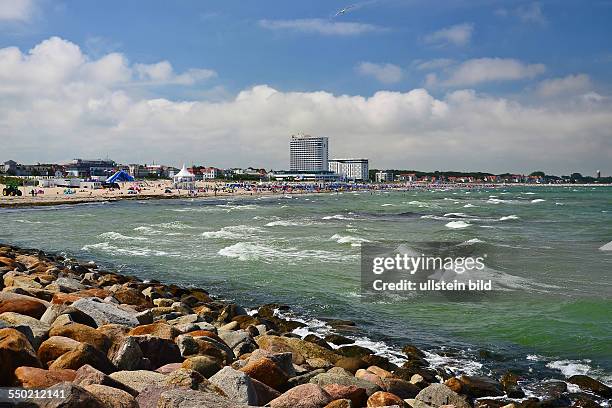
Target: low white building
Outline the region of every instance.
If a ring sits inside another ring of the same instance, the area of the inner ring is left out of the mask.
[[[333,159],[328,161],[329,170],[339,175],[342,179],[349,180],[354,180],[367,181],[369,178],[369,164],[368,159]]]
[[[195,186],[196,176],[192,173],[188,171],[184,164],[182,168],[178,173],[173,176],[173,180],[175,188],[182,189],[190,190],[194,190]]]

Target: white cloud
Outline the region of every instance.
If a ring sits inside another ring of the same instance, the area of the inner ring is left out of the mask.
[[[543,81],[538,85],[536,90],[537,94],[543,97],[551,97],[570,94],[584,93],[592,87],[591,81],[589,76],[585,74],[577,74],[575,75],[571,75],[561,78],[557,78],[547,79]]]
[[[481,83],[497,81],[507,81],[533,78],[547,70],[543,64],[527,64],[515,59],[493,58],[479,58],[465,61],[451,71],[450,76],[442,84],[449,86],[472,86]]]
[[[454,64],[455,62],[454,60],[445,58],[437,58],[439,59],[425,60],[427,61],[420,60],[414,61],[413,65],[419,70],[434,70],[444,68]]]
[[[458,46],[465,46],[470,42],[474,28],[473,24],[469,23],[464,23],[451,26],[434,32],[425,36],[424,41],[429,44],[438,45],[445,45],[450,44]]]
[[[351,22],[339,22],[322,19],[296,19],[294,20],[260,20],[259,25],[264,28],[272,30],[290,30],[308,33],[313,33],[325,35],[352,36],[367,33],[385,31],[384,28],[370,24]]]
[[[371,76],[375,78],[379,81],[385,84],[392,84],[401,81],[403,75],[403,71],[399,66],[392,64],[387,63],[383,64],[380,64],[368,62],[362,62],[357,66],[357,70],[360,74],[365,75]]]
[[[107,155],[121,162],[156,161],[178,165],[186,161],[225,167],[254,165],[277,168],[287,168],[287,141],[290,134],[299,131],[329,136],[332,155],[368,157],[372,167],[506,171],[527,171],[540,168],[547,172],[578,171],[600,168],[605,174],[612,172],[612,141],[608,135],[612,125],[612,106],[609,99],[594,94],[582,103],[559,105],[543,99],[524,104],[511,99],[481,95],[469,90],[456,91],[438,99],[422,88],[399,92],[380,91],[370,96],[336,95],[326,92],[284,92],[265,85],[245,89],[236,96],[220,101],[200,99],[188,101],[147,96],[131,85],[143,82],[124,56],[114,53],[94,61],[81,53],[79,46],[53,37],[26,54],[15,48],[0,49],[0,137],[2,141],[2,160],[15,159],[26,162],[49,161],[73,157],[95,157]],[[157,73],[159,81],[172,78],[167,68]]]
[[[527,5],[523,5],[513,9],[507,9],[503,8],[496,10],[496,14],[503,17],[512,16],[517,18],[524,23],[531,23],[544,25],[548,22],[542,10],[540,3],[535,2]]]
[[[35,10],[35,5],[33,0],[0,0],[0,21],[7,21],[24,22],[30,20]]]

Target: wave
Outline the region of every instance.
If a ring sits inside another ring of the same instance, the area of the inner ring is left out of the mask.
[[[108,254],[115,255],[119,254],[124,255],[140,257],[158,256],[162,257],[166,256],[171,257],[176,257],[181,255],[170,253],[164,251],[145,248],[134,247],[130,248],[120,247],[111,245],[108,241],[95,244],[84,245],[81,250],[89,252],[98,251]]]
[[[530,195],[534,195],[537,193],[531,192],[523,192],[521,194]]]
[[[364,238],[352,236],[343,236],[338,234],[334,234],[330,239],[336,241],[337,243],[344,244],[348,243],[352,245],[350,246],[356,247],[360,247],[362,243],[367,242],[372,242]]]
[[[475,208],[476,206],[472,204],[469,203],[463,206],[465,208]]]
[[[444,225],[448,228],[455,229],[462,229],[470,226],[472,225],[464,221],[452,221]]]
[[[356,220],[353,218],[347,217],[341,214],[337,214],[335,215],[322,217],[323,220],[334,220],[332,219],[341,220]]]
[[[100,238],[113,240],[134,241],[145,241],[148,239],[144,237],[135,237],[127,236],[117,232],[112,231],[108,231],[110,232],[103,233],[99,235]]]
[[[453,218],[471,218],[471,216],[461,212],[456,212],[452,213],[448,213],[444,214],[444,217]]]
[[[147,226],[140,226],[134,228],[134,231],[138,231],[144,234],[149,235],[157,235],[162,234],[162,232],[151,227]]]
[[[171,221],[173,222],[169,222],[157,224],[152,225],[155,227],[158,227],[166,229],[191,229],[196,228],[191,226],[190,226],[179,221]]]
[[[546,364],[546,367],[553,369],[559,370],[564,376],[569,377],[573,375],[587,375],[591,370],[589,363],[592,361],[588,360],[582,361],[574,360],[560,360],[556,361],[553,361]]]
[[[15,219],[14,221],[19,223],[32,224],[42,224],[46,222],[38,221],[33,221],[21,219]]]
[[[483,243],[485,242],[477,238],[473,238],[465,241],[460,244],[457,244],[460,246],[471,245],[479,243]]]
[[[547,200],[543,199],[535,199],[530,201],[532,202],[530,203],[537,203],[544,202]]]
[[[612,251],[612,241],[608,243],[599,248],[599,250],[604,251]]]
[[[296,261],[300,261],[316,259],[323,262],[351,262],[356,260],[359,256],[335,253],[330,251],[316,250],[298,250],[294,248],[280,249],[253,242],[241,242],[225,247],[218,251],[218,255],[237,259],[241,261],[262,261],[266,263],[278,262],[291,263]]]
[[[380,206],[385,207],[389,206],[393,206],[395,205],[390,203],[387,203],[383,204]]]
[[[519,219],[519,217],[515,215],[510,215],[508,216],[503,216],[498,220],[501,221],[511,220],[515,220]]]
[[[319,224],[319,223],[312,221],[305,221],[285,220],[275,220],[277,221],[272,221],[266,224],[265,225],[265,226],[270,227],[279,226],[283,227],[287,226],[306,226],[315,225]]]
[[[513,202],[509,200],[505,200],[496,198],[489,198],[487,201],[487,203],[494,204],[508,203],[512,203]]]
[[[238,210],[255,210],[261,207],[255,204],[232,205],[234,204],[219,204],[215,206],[217,207],[227,209],[227,211]]]
[[[201,234],[204,238],[211,239],[242,239],[246,236],[251,236],[254,234],[262,231],[260,228],[251,226],[243,225],[239,225],[235,226],[228,226],[224,227],[217,231],[206,231]]]

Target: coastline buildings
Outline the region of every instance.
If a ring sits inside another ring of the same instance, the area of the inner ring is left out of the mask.
[[[329,170],[341,176],[344,180],[363,181],[367,181],[369,178],[369,166],[368,159],[332,159],[328,161]]]
[[[290,172],[297,172],[328,171],[328,137],[318,137],[302,134],[292,135],[290,141]]]

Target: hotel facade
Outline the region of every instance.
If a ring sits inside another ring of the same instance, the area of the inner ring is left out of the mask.
[[[290,141],[290,172],[328,171],[328,137],[317,137],[301,134],[296,135],[292,135]]]
[[[328,161],[328,169],[333,172],[339,175],[345,180],[366,181],[369,179],[369,164],[368,159],[333,159]]]

